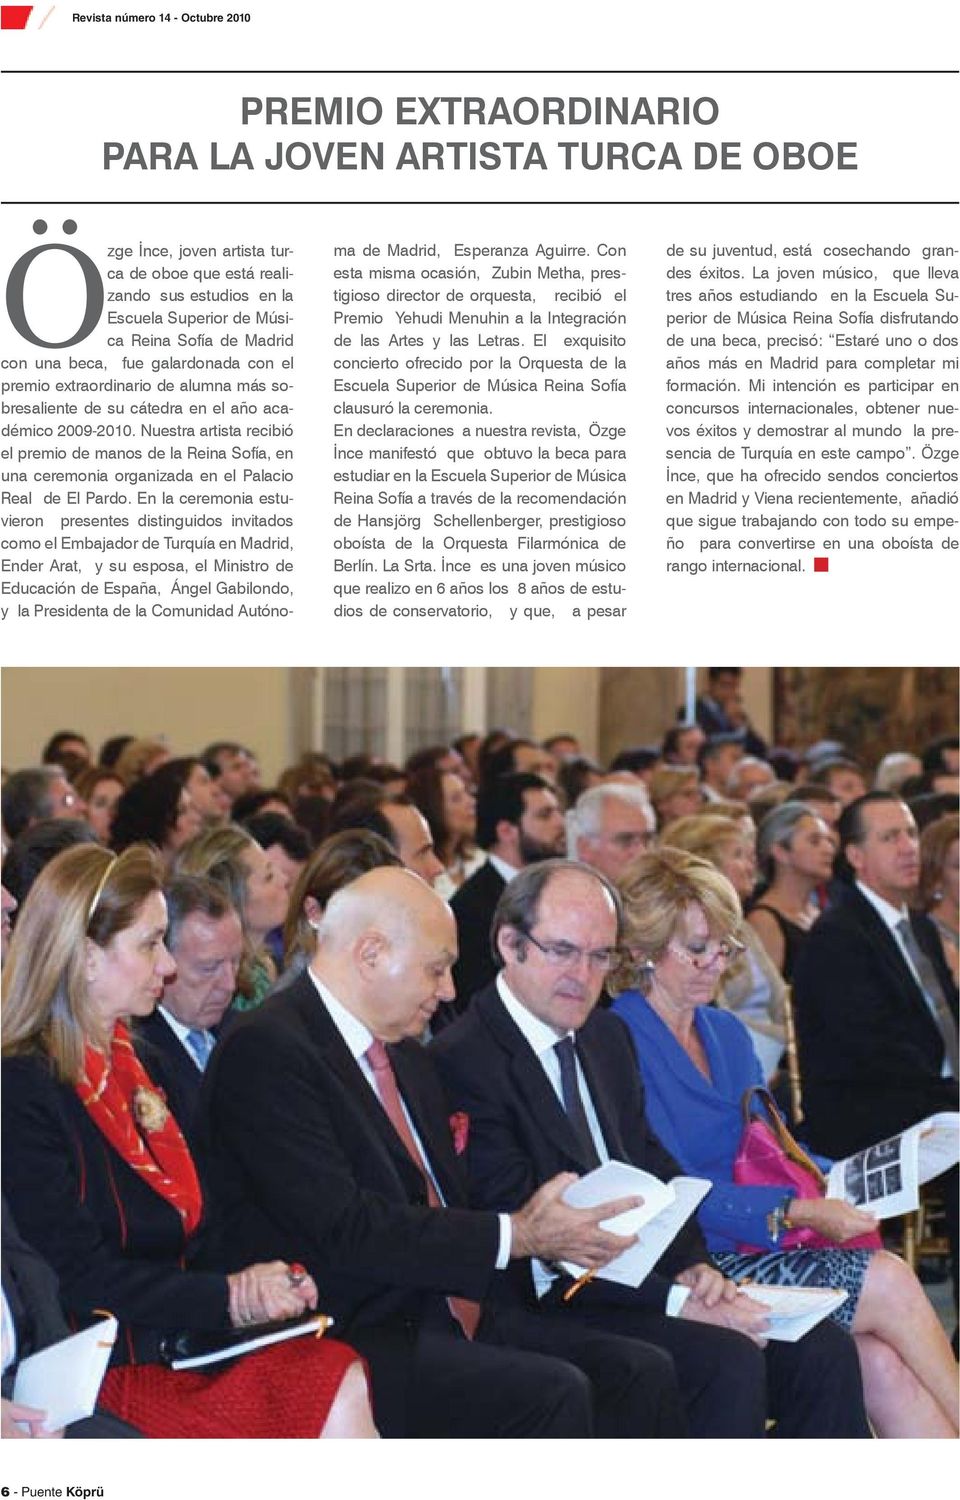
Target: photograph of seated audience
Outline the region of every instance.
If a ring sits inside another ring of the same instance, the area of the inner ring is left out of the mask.
[[[916,668],[913,698],[877,682],[857,718],[858,670],[838,669],[818,691],[815,669],[707,668],[635,670],[574,693],[559,672],[533,696],[511,683],[484,715],[448,714],[394,729],[349,721],[309,743],[324,714],[289,711],[286,729],[251,711],[208,714],[201,670],[172,716],[160,691],[87,718],[79,696],[20,700],[30,735],[4,721],[0,910],[3,942],[3,1436],[472,1437],[957,1437],[957,1168],[924,1188],[925,1234],[834,1201],[733,1182],[744,1090],[764,1082],[821,1168],[935,1113],[959,1108],[960,761],[953,696],[932,701]],[[712,1181],[702,1205],[637,1289],[596,1278],[574,1291],[561,1260],[599,1270],[632,1241],[601,1226],[621,1204],[576,1210],[562,1196],[572,1179],[611,1159]],[[94,1416],[56,1433],[12,1396],[17,1364],[110,1307],[122,1326]],[[195,1372],[172,1372],[164,1358],[170,1344],[297,1318],[315,1308],[335,1318],[334,1334],[274,1344]],[[845,1304],[795,1344],[765,1339],[765,1311],[741,1289],[748,1283],[845,1288]],[[876,716],[879,689],[918,715]],[[796,1248],[794,1234],[815,1229],[821,1248]]]

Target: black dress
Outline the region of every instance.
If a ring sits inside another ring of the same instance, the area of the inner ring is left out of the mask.
[[[754,905],[751,911],[763,911],[771,915],[777,923],[784,941],[784,957],[781,972],[785,981],[791,983],[797,960],[809,936],[810,930],[792,921],[773,907],[761,902]]]

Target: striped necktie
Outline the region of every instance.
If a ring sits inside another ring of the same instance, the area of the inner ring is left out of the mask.
[[[957,1027],[932,960],[920,945],[909,918],[904,916],[897,924],[897,929],[918,976],[921,989],[942,1037],[946,1057],[955,1079],[960,1075],[958,1057],[958,1034]]]

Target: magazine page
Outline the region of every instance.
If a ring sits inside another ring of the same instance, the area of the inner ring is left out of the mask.
[[[54,1209],[30,1184],[62,1181],[53,1131],[21,1131],[35,1102],[20,1053],[48,1052],[61,1079],[111,1052],[102,1090],[124,1075],[134,1119],[104,1180],[101,1231],[129,1250],[127,1206],[113,1191],[140,1143],[173,1151],[161,1160],[160,1206],[190,1238],[202,1212],[186,1160],[201,1136],[198,1074],[238,1055],[275,983],[314,999],[303,971],[316,957],[326,902],[354,877],[401,864],[450,902],[458,929],[427,965],[429,996],[395,974],[378,1000],[415,1016],[379,1041],[442,1033],[495,973],[488,931],[500,893],[519,868],[567,852],[616,883],[638,853],[660,846],[702,853],[705,813],[724,818],[736,932],[688,928],[685,906],[668,950],[619,949],[620,934],[524,931],[527,973],[563,974],[547,997],[585,1024],[608,980],[632,994],[671,962],[670,981],[703,1006],[714,997],[755,1036],[767,1077],[787,1046],[784,986],[791,984],[801,1061],[793,1092],[811,1148],[835,1101],[819,1085],[841,1053],[869,1063],[873,987],[866,960],[902,940],[912,975],[936,974],[907,1046],[933,1095],[854,1143],[885,1139],[905,1121],[956,1109],[957,13],[939,0],[908,11],[811,0],[800,14],[752,1],[321,8],[290,0],[185,10],[148,3],[2,5],[1,117],[5,308],[0,316],[0,685],[2,685],[6,1125],[3,1193],[68,1279],[72,1201]],[[388,1483],[384,1468],[428,1494],[503,1488],[503,1459],[525,1480],[596,1481],[591,1446],[471,1441],[277,1448],[311,1401],[256,1401],[243,1441],[5,1445],[5,1493],[151,1496],[170,1490],[169,1463],[240,1499],[274,1488],[310,1495],[318,1486]],[[32,886],[90,858],[72,845],[153,846],[164,870],[158,898],[112,929],[115,868],[56,900],[38,938],[75,930],[80,990],[26,985]],[[350,1160],[359,1176],[424,1167],[451,1208],[460,1190],[415,1082],[362,1053],[350,1078],[369,1137]],[[840,898],[858,902],[856,921],[895,920],[920,898],[913,936],[864,938],[864,972],[837,977],[850,1027],[835,1034],[839,1004],[818,1019],[789,973],[794,947]],[[875,787],[894,789],[894,917],[879,915],[839,868],[843,807]],[[304,1102],[264,1061],[250,1089],[272,1085],[243,1146],[293,1193],[318,1170]],[[72,1052],[31,1009],[71,999],[102,979],[136,932],[153,955],[142,983],[126,972],[136,1049],[127,1050],[117,999],[106,1038],[81,1014]],[[294,1315],[313,1284],[297,1243],[256,1248],[266,1267],[229,1284],[234,1326]],[[395,1307],[368,1286],[355,1325],[344,1263],[363,1268],[369,1245],[346,1237],[317,1300],[371,1363],[361,1325],[367,1308]],[[415,1365],[376,1365],[371,1419],[396,1435],[396,1405],[425,1389]],[[318,848],[360,828],[363,848],[325,889],[292,899]],[[735,1492],[692,1436],[682,1457],[713,1494]],[[476,1241],[455,1255],[458,1284],[430,1290],[475,1302]],[[957,1325],[948,1265],[941,1257],[931,1298],[948,1337]],[[580,797],[619,783],[624,823],[611,829]],[[220,863],[180,855],[229,828],[244,846]],[[461,1168],[479,1126],[463,1109],[448,1121]],[[221,888],[181,918],[171,882]],[[809,797],[795,826],[765,840],[763,819]],[[83,1092],[82,1130],[103,1130],[102,1091]],[[581,1430],[617,1431],[595,1391]],[[825,1475],[847,1461],[836,1445],[807,1445]],[[150,1362],[118,1308],[123,1358]],[[403,1296],[422,1291],[422,1260],[408,1257]],[[110,1369],[100,1401],[141,1378]],[[508,782],[519,802],[506,816],[492,796]]]
[[[882,1218],[890,1218],[915,1211],[919,1201],[919,1186],[953,1168],[960,1158],[959,1119],[955,1114],[946,1114],[919,1122],[898,1135],[877,1143],[832,1166],[828,1178],[827,1197],[839,1197]]]
[[[833,1165],[828,1180],[827,1197],[840,1197],[880,1218],[888,1218],[915,1211],[919,1201],[918,1162],[920,1127],[914,1126],[897,1136],[892,1137]]]

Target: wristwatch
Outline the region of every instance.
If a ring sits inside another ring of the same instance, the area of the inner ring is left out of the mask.
[[[766,1216],[766,1225],[769,1238],[776,1244],[778,1244],[785,1230],[792,1228],[789,1218],[789,1211],[795,1195],[792,1191],[785,1195],[784,1199]]]

